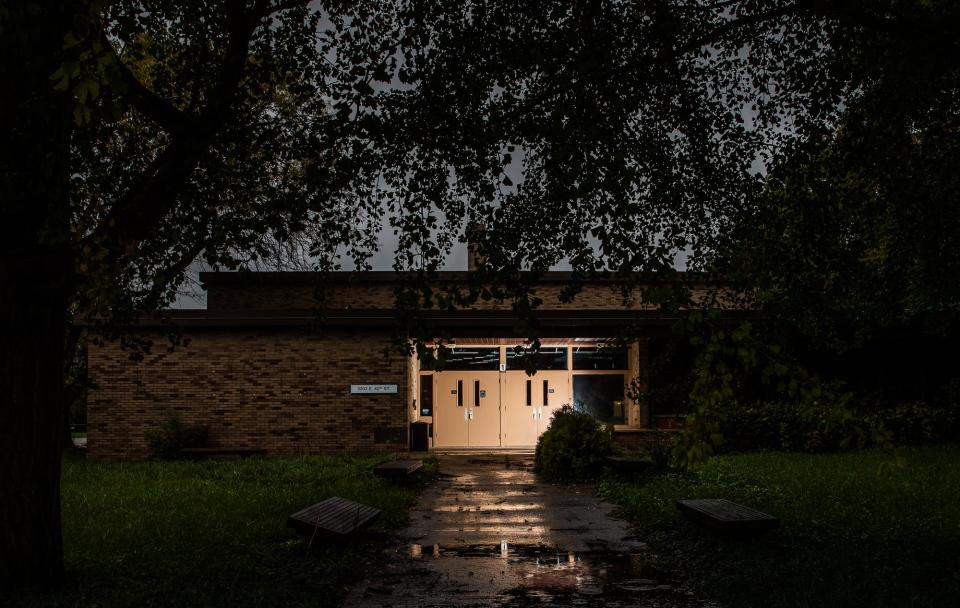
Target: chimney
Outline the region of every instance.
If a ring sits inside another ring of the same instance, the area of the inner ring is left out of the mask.
[[[483,258],[479,252],[478,241],[485,229],[484,225],[478,222],[471,222],[468,223],[465,233],[467,244],[467,270],[472,272],[477,270],[478,266],[483,262]]]

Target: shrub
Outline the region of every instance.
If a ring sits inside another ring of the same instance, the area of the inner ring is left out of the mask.
[[[209,431],[207,426],[200,424],[186,424],[176,417],[170,417],[163,421],[156,430],[146,432],[145,436],[150,446],[151,453],[154,457],[162,459],[173,459],[179,457],[181,449],[191,447],[206,447],[209,437]]]
[[[869,417],[874,424],[882,427],[891,434],[895,443],[904,444],[928,444],[960,441],[960,419],[953,408],[935,407],[920,403],[908,403],[880,409]]]
[[[535,453],[534,470],[549,481],[560,482],[579,482],[592,480],[602,471],[606,458],[614,452],[614,447],[612,430],[604,428],[588,414],[575,410],[567,405],[555,412],[548,428],[538,440]]]
[[[805,411],[796,403],[768,402],[729,407],[721,430],[723,437],[722,451],[731,452],[758,450],[775,450],[809,452],[834,451],[868,446],[880,437],[885,437],[895,444],[916,444],[960,441],[960,421],[954,410],[919,404],[905,404],[878,409],[874,408],[824,407],[820,409]]]
[[[654,471],[664,471],[670,468],[672,461],[672,455],[674,446],[674,442],[671,438],[670,440],[655,440],[650,442],[645,445],[642,451],[652,462],[652,467]]]
[[[830,451],[856,445],[860,435],[857,428],[843,415],[847,410],[840,408],[804,409],[799,404],[788,402],[765,402],[746,405],[738,404],[730,407],[721,431],[724,438],[723,451],[778,450],[808,452]]]

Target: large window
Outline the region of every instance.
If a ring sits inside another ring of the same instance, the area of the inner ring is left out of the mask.
[[[626,370],[628,366],[627,359],[627,349],[622,347],[573,347],[573,370]]]
[[[442,365],[442,371],[485,370],[497,371],[499,367],[499,347],[452,347],[447,351],[445,360]]]
[[[534,354],[529,352],[524,353],[526,357],[534,357],[536,368],[538,370],[564,370],[568,369],[567,362],[567,347],[541,347],[538,353]],[[522,358],[512,347],[508,347],[506,351],[506,364],[508,370],[522,370],[526,369]]]
[[[573,379],[573,404],[575,409],[586,412],[598,421],[608,424],[625,424],[624,403],[624,374],[574,374]]]

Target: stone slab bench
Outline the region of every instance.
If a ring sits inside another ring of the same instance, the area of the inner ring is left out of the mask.
[[[328,540],[343,541],[369,525],[380,516],[381,510],[336,496],[308,507],[289,516],[287,522],[288,526],[307,538],[311,545],[317,537]]]
[[[395,460],[379,464],[373,467],[373,473],[379,477],[391,479],[406,479],[422,468],[423,464],[422,460]]]
[[[236,447],[198,447],[194,448],[181,448],[180,454],[186,457],[199,459],[213,457],[236,456],[241,458],[245,458],[249,456],[265,455],[267,451],[262,448]]]
[[[761,533],[777,527],[780,519],[770,515],[745,506],[722,499],[699,499],[695,500],[677,500],[676,505],[686,518],[706,526],[719,533],[734,535],[749,535]]]

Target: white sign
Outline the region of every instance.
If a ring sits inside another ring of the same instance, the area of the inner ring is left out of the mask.
[[[350,387],[350,394],[398,394],[398,384],[352,384]]]

